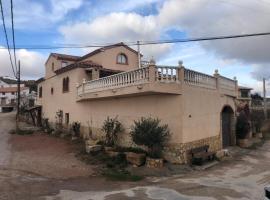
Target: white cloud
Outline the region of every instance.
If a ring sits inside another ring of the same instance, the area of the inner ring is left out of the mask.
[[[16,24],[16,28],[23,29],[33,30],[39,28],[45,28],[54,24],[64,19],[64,18],[70,11],[75,10],[81,7],[84,1],[85,0],[52,0],[48,1],[43,4],[41,1],[23,0],[16,0],[14,7],[14,16]],[[5,7],[9,7],[8,3]]]
[[[113,13],[94,19],[93,21],[77,23],[64,26],[60,27],[60,32],[64,35],[65,41],[73,43],[87,44],[100,43],[104,44],[108,42],[112,43],[116,43],[120,41],[126,42],[140,40],[154,40],[160,38],[161,30],[156,21],[154,16],[142,16],[138,14],[134,13],[125,13],[121,12],[119,13]],[[158,46],[152,46],[142,47],[145,58],[156,57],[154,58],[159,58],[170,50],[171,45],[160,45]]]
[[[60,32],[65,36],[65,41],[72,42],[86,43],[101,42],[101,43],[115,41],[156,40],[167,30],[176,29],[187,33],[189,37],[210,36],[248,33],[265,32],[270,30],[270,24],[268,19],[270,16],[270,5],[262,2],[257,2],[250,0],[240,0],[236,2],[232,0],[225,1],[205,0],[166,0],[159,10],[157,15],[144,16],[132,13],[112,13],[95,19],[67,25],[61,27]],[[270,52],[270,36],[263,37],[205,42],[200,43],[203,48],[216,54],[222,59],[231,60],[237,60],[243,63],[260,65],[261,64],[270,63],[270,58],[267,53]],[[164,53],[171,49],[166,47],[163,52],[159,47],[155,48],[151,47],[152,51],[154,49]],[[149,51],[145,51],[147,56],[156,53]],[[161,54],[155,54],[158,56]]]
[[[39,53],[22,49],[23,50],[19,50],[15,53],[17,54],[17,59],[21,61],[21,70],[22,78],[35,78],[39,77],[44,76],[44,65],[46,58],[46,57]],[[7,76],[5,75],[13,76],[13,74],[10,62],[9,57],[8,51],[5,49],[0,49],[0,72],[1,72],[0,76]]]

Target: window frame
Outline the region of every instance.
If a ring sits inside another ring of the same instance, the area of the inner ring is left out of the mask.
[[[39,88],[39,98],[42,98],[42,91],[43,93],[42,89],[43,90],[41,85]]]
[[[119,53],[116,58],[116,63],[119,64],[124,65],[128,65],[128,58],[126,54],[124,53]],[[125,58],[125,62],[122,62],[122,58],[124,57]],[[121,56],[120,63],[119,61],[119,57]]]
[[[62,89],[63,93],[69,92],[69,77],[64,77],[62,81]]]

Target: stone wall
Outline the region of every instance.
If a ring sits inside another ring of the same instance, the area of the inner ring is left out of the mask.
[[[205,145],[209,145],[209,151],[215,152],[221,149],[222,149],[221,139],[220,135],[212,137],[211,137],[191,142],[178,144],[172,144],[165,147],[164,152],[164,158],[169,161],[173,163],[182,164],[187,164],[189,163],[191,159],[191,154],[190,156],[189,151],[193,148],[199,147]]]

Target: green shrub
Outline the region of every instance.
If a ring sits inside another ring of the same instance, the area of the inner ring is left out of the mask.
[[[144,145],[148,147],[148,153],[150,157],[155,158],[161,158],[162,149],[163,149],[165,142],[169,139],[170,133],[167,123],[166,125],[160,125],[160,120],[156,118],[156,119],[150,117],[148,118],[143,118],[143,116],[140,120],[136,121],[134,121],[134,126],[131,127],[131,136],[134,142],[138,145]]]
[[[118,121],[117,117],[113,118],[106,117],[108,118],[104,121],[102,129],[105,133],[106,134],[105,139],[105,144],[108,146],[114,146],[116,142],[118,134],[122,132],[123,131],[123,127],[121,123]]]
[[[263,110],[253,110],[251,113],[251,119],[252,123],[255,128],[255,130],[257,133],[261,132],[261,128],[264,120],[265,120],[265,118]]]
[[[250,124],[248,118],[245,114],[244,112],[241,112],[239,116],[237,117],[236,128],[236,135],[238,139],[245,139],[247,136],[250,130]]]
[[[80,136],[80,128],[81,126],[79,122],[73,122],[71,127],[75,137],[76,135],[77,137]]]
[[[128,163],[126,159],[126,155],[123,153],[119,153],[117,156],[110,158],[106,160],[106,166],[109,168],[115,168],[122,169],[126,167],[127,167]]]

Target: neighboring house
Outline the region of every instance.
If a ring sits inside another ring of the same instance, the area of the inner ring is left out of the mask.
[[[252,100],[251,96],[251,92],[252,88],[242,86],[238,86],[238,92],[237,103],[237,107],[241,109],[242,108],[244,108],[247,104],[250,108],[251,104],[251,100]]]
[[[0,77],[0,112],[8,111],[12,110],[16,107],[17,97],[17,92],[18,94],[17,87],[17,80],[15,80],[9,77]],[[27,96],[29,93],[29,88],[24,85],[26,84],[23,83],[21,84],[20,85],[20,92],[21,96]]]
[[[186,163],[189,158],[190,149],[204,145],[210,145],[210,151],[216,151],[234,144],[236,140],[234,131],[236,104],[238,93],[237,81],[219,75],[217,71],[211,76],[185,68],[180,62],[178,66],[156,66],[154,61],[144,64],[142,68],[138,68],[138,52],[121,43],[98,49],[82,57],[51,53],[45,64],[45,77],[38,80],[38,104],[42,106],[42,112],[44,117],[49,119],[52,124],[56,122],[56,113],[60,113],[63,123],[67,127],[73,122],[77,121],[81,122],[81,130],[86,138],[89,137],[89,129],[97,136],[102,134],[101,128],[107,116],[113,117],[117,116],[125,128],[117,144],[127,146],[132,145],[129,135],[130,127],[136,120],[142,117],[158,117],[163,124],[168,124],[172,134],[171,138],[165,150],[165,156],[167,160],[178,163]]]

